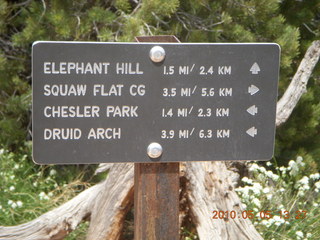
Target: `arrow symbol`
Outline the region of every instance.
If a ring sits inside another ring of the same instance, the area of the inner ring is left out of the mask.
[[[258,108],[254,105],[253,105],[247,109],[247,112],[252,115],[255,116],[258,112]]]
[[[255,62],[251,67],[250,70],[252,74],[258,74],[260,70],[260,69],[259,65]]]
[[[254,136],[257,135],[257,129],[254,127],[252,127],[246,131],[247,134],[252,137],[256,137]]]
[[[250,85],[252,86],[249,86],[248,90],[248,94],[249,93],[252,95],[256,94],[260,89],[254,85]]]

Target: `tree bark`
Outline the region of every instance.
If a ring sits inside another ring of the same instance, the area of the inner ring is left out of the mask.
[[[104,183],[103,191],[96,195],[96,202],[92,210],[90,226],[87,235],[87,240],[105,240],[109,239],[116,240],[120,238],[124,221],[124,218],[133,203],[134,168],[132,163],[125,163],[123,164],[113,164],[108,175],[107,179]]]
[[[235,240],[233,239],[242,240],[249,239],[256,240],[263,239],[255,229],[250,220],[242,218],[242,213],[244,210],[241,205],[241,201],[234,190],[233,182],[230,178],[231,172],[227,170],[225,162],[187,162],[186,171],[186,178],[188,179],[187,190],[190,210],[193,216],[193,220],[196,226],[199,237],[202,240]],[[212,211],[236,211],[237,217],[233,219],[232,218],[224,219],[212,219]]]

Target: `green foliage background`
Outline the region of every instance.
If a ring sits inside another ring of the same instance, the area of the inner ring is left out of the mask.
[[[0,0],[0,148],[13,155],[2,160],[0,172],[9,171],[3,161],[20,162],[22,157],[25,170],[23,177],[41,172],[46,176],[53,167],[59,172],[58,185],[63,182],[72,181],[79,172],[86,171],[81,180],[88,181],[95,166],[75,166],[43,167],[35,166],[31,160],[30,145],[32,128],[31,121],[31,46],[34,41],[42,40],[89,41],[133,41],[135,35],[160,35],[164,34],[175,35],[183,42],[277,42],[282,48],[279,97],[284,92],[295,72],[306,50],[313,40],[319,39],[320,31],[320,0],[301,1],[285,0],[179,0],[150,0],[146,1],[122,0],[80,0],[76,1],[66,0],[44,0],[40,1],[26,0],[18,0],[12,1]],[[275,158],[279,164],[285,164],[300,154],[312,168],[319,171],[320,159],[320,125],[320,70],[318,65],[308,83],[308,92],[304,95],[288,122],[277,130]],[[20,216],[19,221],[16,216],[9,222],[1,220],[0,224],[15,224],[26,220],[31,217]],[[0,193],[4,191],[4,185],[1,185]],[[16,173],[17,178],[22,173]]]

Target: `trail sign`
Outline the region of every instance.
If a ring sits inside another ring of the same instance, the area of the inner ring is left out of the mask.
[[[116,162],[153,162],[228,160],[267,160],[273,156],[279,60],[280,49],[277,44],[191,44],[169,43],[103,43],[81,42],[37,42],[33,44],[32,61],[33,89],[33,158],[36,163],[45,164],[70,164]]]

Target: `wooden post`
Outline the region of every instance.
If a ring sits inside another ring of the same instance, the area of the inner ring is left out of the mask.
[[[135,240],[179,240],[179,163],[135,163],[134,168],[134,235]],[[144,36],[142,37],[136,37],[136,42],[180,42],[175,36]]]

